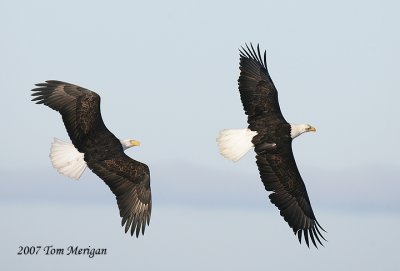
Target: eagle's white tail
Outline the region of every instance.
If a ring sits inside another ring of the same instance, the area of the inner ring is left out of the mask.
[[[252,142],[253,137],[258,133],[247,128],[245,129],[229,129],[221,131],[218,136],[217,140],[219,149],[221,154],[226,158],[231,160],[235,162],[239,160],[254,146]]]
[[[87,166],[84,160],[84,154],[79,152],[72,143],[69,143],[56,138],[55,138],[51,145],[50,156],[51,161],[54,168],[60,173],[68,177],[78,180],[84,171]]]

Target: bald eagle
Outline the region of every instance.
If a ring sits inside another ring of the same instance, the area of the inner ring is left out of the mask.
[[[87,166],[107,184],[116,197],[123,226],[125,225],[125,234],[129,229],[132,236],[135,232],[137,238],[140,232],[144,235],[145,227],[149,224],[152,204],[150,185],[150,172],[148,166],[127,156],[124,152],[127,148],[140,145],[137,140],[119,140],[107,128],[102,119],[100,109],[100,96],[94,92],[76,85],[54,80],[50,80],[43,83],[36,84],[37,88],[32,89],[33,100],[38,104],[43,104],[57,111],[61,114],[65,127],[73,144],[56,139],[52,144],[50,156],[53,166],[62,174],[78,180]]]
[[[278,101],[278,94],[267,70],[265,50],[262,58],[258,45],[256,51],[250,43],[251,48],[247,47],[240,50],[240,76],[238,82],[241,99],[245,112],[248,117],[248,129],[234,129],[224,130],[219,133],[217,140],[220,152],[224,157],[233,161],[238,161],[253,147],[256,153],[256,161],[262,181],[267,191],[273,191],[269,196],[272,203],[278,207],[281,215],[297,235],[300,244],[303,236],[308,247],[310,238],[315,247],[317,247],[316,241],[322,245],[320,237],[326,241],[319,230],[324,230],[318,222],[313,212],[306,188],[295,162],[292,150],[292,140],[305,132],[316,132],[315,128],[308,124],[289,124],[282,115]]]

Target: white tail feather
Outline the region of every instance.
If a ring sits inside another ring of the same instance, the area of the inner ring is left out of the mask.
[[[221,154],[226,158],[231,160],[235,162],[239,160],[254,146],[252,142],[252,138],[258,133],[247,128],[245,129],[229,129],[221,131],[218,136],[217,140],[219,149]]]
[[[78,180],[84,171],[87,166],[84,160],[84,154],[79,152],[72,143],[69,143],[56,138],[55,138],[51,145],[50,156],[51,161],[54,168],[60,173],[68,177]]]

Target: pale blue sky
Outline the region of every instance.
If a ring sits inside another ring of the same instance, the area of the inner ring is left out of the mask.
[[[52,1],[0,1],[0,117],[2,131],[0,208],[7,222],[0,227],[4,240],[0,254],[9,270],[18,262],[17,270],[33,266],[45,270],[60,259],[66,267],[90,267],[91,262],[100,270],[111,265],[152,270],[220,270],[224,268],[231,270],[265,270],[270,266],[283,269],[318,267],[327,270],[350,267],[346,270],[390,270],[399,265],[394,254],[399,242],[400,199],[397,194],[400,189],[400,178],[398,107],[400,78],[397,73],[400,61],[399,4],[395,1],[248,1]],[[295,158],[305,181],[318,221],[328,230],[326,248],[310,251],[298,243],[274,206],[269,203],[258,174],[253,151],[235,165],[219,156],[215,141],[218,131],[225,128],[245,128],[246,122],[237,88],[239,47],[246,42],[260,43],[260,47],[267,50],[267,60],[271,76],[279,92],[281,108],[287,120],[296,123],[307,122],[317,127],[317,133],[304,135],[294,141]],[[154,204],[152,220],[145,237],[137,240],[123,234],[114,197],[105,185],[88,170],[79,182],[71,181],[54,171],[48,158],[49,147],[53,137],[68,138],[57,112],[30,102],[30,90],[36,83],[50,79],[64,80],[96,91],[102,96],[102,115],[109,129],[120,138],[132,137],[141,141],[141,147],[129,150],[128,154],[150,166]],[[19,245],[55,244],[67,247],[70,243],[82,246],[107,246],[111,254],[100,259],[73,258],[19,257],[15,255]],[[289,254],[294,258],[293,262],[284,259]]]

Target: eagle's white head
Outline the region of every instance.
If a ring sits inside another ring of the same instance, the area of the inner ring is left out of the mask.
[[[316,128],[308,124],[291,124],[291,138],[293,139],[302,134],[306,132],[316,132]]]
[[[136,140],[128,139],[123,139],[125,140],[120,140],[122,147],[123,145],[123,150],[125,150],[131,147],[138,146],[140,146],[140,142]]]

